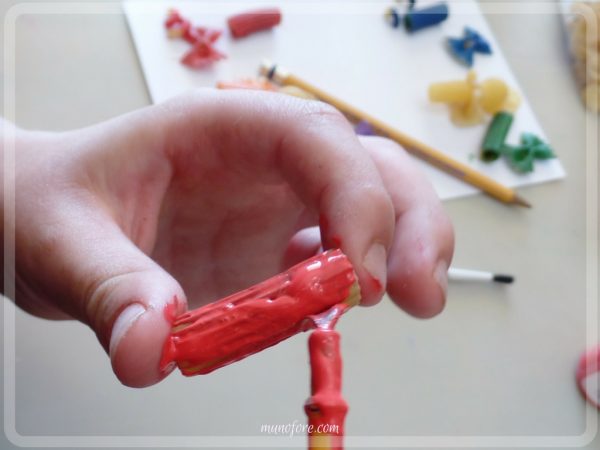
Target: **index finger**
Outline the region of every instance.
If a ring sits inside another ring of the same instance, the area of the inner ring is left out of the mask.
[[[308,101],[273,93],[241,91],[220,91],[204,90],[165,103],[159,115],[167,145],[168,157],[177,173],[192,177],[198,164],[210,164],[211,159],[218,160],[242,176],[261,177],[267,182],[287,182],[302,201],[318,217],[324,248],[339,247],[345,252],[356,269],[364,302],[373,303],[382,297],[386,283],[386,262],[394,231],[394,211],[391,199],[373,162],[343,115],[333,108],[320,102]]]
[[[410,156],[398,145],[387,139],[370,137],[361,139],[379,168],[393,202],[396,214],[396,221],[394,241],[388,257],[388,280],[387,291],[392,300],[408,312],[417,317],[431,317],[441,312],[445,303],[447,284],[447,271],[452,258],[454,246],[454,236],[452,224],[444,211],[432,185],[415,165]]]

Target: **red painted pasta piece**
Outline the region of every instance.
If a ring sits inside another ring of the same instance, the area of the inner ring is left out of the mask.
[[[177,9],[169,9],[167,14],[167,18],[165,21],[165,28],[169,29],[175,26],[183,21],[183,19]]]
[[[357,279],[350,262],[340,250],[332,250],[309,259],[274,277],[240,292],[182,315],[174,320],[172,332],[164,347],[161,366],[163,370],[174,361],[185,376],[207,373],[256,353],[298,333],[315,327],[315,323],[311,316],[325,312],[335,305],[345,303],[352,306],[358,303],[360,296]]]
[[[256,32],[272,28],[278,25],[281,21],[281,11],[277,8],[266,8],[246,12],[235,15],[228,18],[227,22],[231,33],[234,38],[239,38],[247,36]]]
[[[167,31],[170,38],[179,38],[183,37],[185,33],[187,33],[191,26],[190,22],[182,17],[178,11],[174,9],[169,9],[167,18],[165,21],[165,27]]]
[[[216,29],[212,29],[204,27],[189,27],[183,32],[182,38],[189,43],[193,45],[199,42],[205,42],[211,44],[217,41],[221,35],[223,31]]]
[[[344,421],[348,410],[348,406],[341,393],[342,361],[340,350],[340,336],[338,332],[332,329],[317,329],[310,334],[309,341],[309,346],[311,370],[311,396],[305,404],[305,412],[308,418],[308,431],[309,449],[343,449]]]
[[[192,68],[203,68],[208,66],[217,61],[226,57],[226,55],[214,48],[213,44],[218,40],[222,33],[221,30],[202,27],[193,27],[189,20],[183,18],[177,10],[170,9],[165,24],[169,37],[174,38],[180,38],[194,46],[182,57],[181,62],[185,65]]]
[[[190,50],[182,57],[181,62],[185,65],[192,68],[203,68],[211,65],[214,62],[226,58],[226,55],[216,50],[210,43],[203,41],[195,43],[191,50]]]
[[[184,20],[177,9],[172,8],[167,11],[167,17],[165,20],[165,28],[169,29],[175,26],[180,23]]]

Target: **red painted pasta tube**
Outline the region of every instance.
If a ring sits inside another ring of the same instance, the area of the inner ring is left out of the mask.
[[[344,421],[348,410],[348,406],[341,393],[342,361],[340,350],[340,334],[332,329],[317,329],[309,336],[309,345],[311,372],[311,396],[305,404],[305,411],[308,418],[308,431],[309,449],[330,449],[343,450]]]
[[[234,38],[239,38],[247,36],[256,32],[272,28],[278,25],[281,21],[281,11],[277,8],[266,8],[264,9],[254,10],[232,16],[228,18],[227,22],[231,33]]]
[[[312,317],[327,311],[335,305],[341,305],[343,310],[358,303],[360,299],[360,289],[351,263],[340,250],[332,250],[309,259],[274,277],[240,292],[182,315],[175,319],[170,337],[165,344],[161,365],[163,370],[174,361],[184,375],[189,376],[208,373],[258,352],[298,333],[316,327]]]

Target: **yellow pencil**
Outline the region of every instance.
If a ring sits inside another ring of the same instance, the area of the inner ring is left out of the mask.
[[[389,138],[397,142],[412,154],[453,176],[480,189],[487,194],[505,203],[518,205],[526,207],[532,207],[529,203],[519,196],[511,189],[483,174],[437,150],[405,134],[391,126],[303,80],[284,69],[268,61],[263,61],[260,67],[260,72],[276,83],[298,87],[314,95],[319,99],[335,107],[352,121],[367,121],[378,134]]]

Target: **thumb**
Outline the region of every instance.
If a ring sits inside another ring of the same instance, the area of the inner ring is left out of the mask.
[[[146,255],[138,255],[137,265],[146,264],[150,267],[139,271],[115,276],[104,282],[95,294],[96,308],[88,308],[92,326],[104,347],[108,341],[108,350],[113,370],[123,384],[133,387],[144,387],[162,380],[174,367],[160,368],[160,360],[164,344],[171,330],[171,324],[175,316],[183,312],[186,304],[183,293],[179,285],[169,274],[152,262],[144,261]]]
[[[81,202],[70,198],[52,203],[53,208],[46,208],[44,223],[23,221],[21,227],[16,227],[25,235],[22,251],[16,250],[23,256],[21,264],[24,273],[35,274],[28,284],[36,287],[38,292],[62,310],[90,326],[109,355],[115,374],[123,384],[133,387],[149,386],[159,381],[168,374],[169,369],[163,370],[159,367],[163,346],[170,332],[172,318],[186,309],[186,298],[179,283],[132,242],[104,209],[90,201]]]

